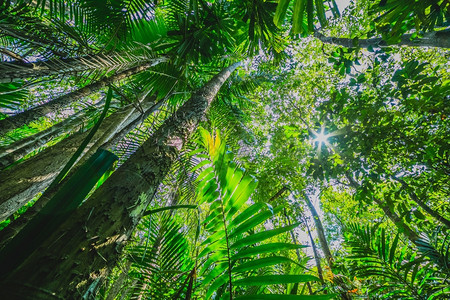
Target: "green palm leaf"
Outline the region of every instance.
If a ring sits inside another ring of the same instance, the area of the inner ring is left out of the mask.
[[[203,222],[208,234],[206,239],[200,244],[201,250],[198,257],[203,261],[199,273],[202,279],[200,284],[208,286],[206,294],[207,299],[214,295],[218,297],[233,297],[241,292],[237,287],[276,285],[284,285],[295,282],[302,282],[315,281],[316,277],[308,275],[289,275],[277,274],[243,278],[242,273],[272,272],[270,267],[277,265],[287,265],[294,263],[289,258],[272,254],[306,247],[287,243],[274,243],[270,240],[295,228],[300,224],[294,224],[285,227],[266,230],[261,225],[283,209],[283,205],[272,209],[262,203],[246,205],[257,184],[256,180],[245,172],[239,165],[232,161],[232,155],[226,149],[225,144],[218,132],[213,136],[204,129],[200,129],[203,153],[195,152],[196,157],[203,155],[202,171],[198,178],[198,183],[197,197],[201,208],[207,205],[209,211]]]

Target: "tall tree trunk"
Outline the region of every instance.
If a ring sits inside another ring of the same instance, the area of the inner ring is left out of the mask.
[[[399,42],[394,45],[399,45],[421,47],[429,47],[450,48],[450,31],[435,31],[431,32],[425,33],[423,38],[411,40],[412,34],[404,34]],[[313,35],[324,43],[325,43],[343,46],[349,48],[362,47],[360,48],[377,47],[385,47],[389,46],[382,38],[360,39],[341,38],[329,37],[325,36],[319,32],[315,32]]]
[[[111,138],[101,146],[101,148],[108,149],[112,148],[115,145],[121,140],[130,132],[134,129],[141,123],[145,120],[154,112],[158,110],[165,102],[164,98],[158,102],[153,105],[149,108],[148,109],[144,109],[144,113],[138,117],[136,118],[121,130],[118,132]]]
[[[65,298],[73,298],[88,297],[93,285],[99,282],[116,263],[123,248],[164,178],[169,171],[179,152],[196,128],[219,89],[239,64],[234,64],[221,72],[199,90],[169,118],[162,125],[109,179],[86,200],[62,226],[52,234],[42,246],[38,249],[1,283],[2,290],[7,295],[16,293],[15,288],[10,288],[12,282],[22,285],[28,292],[27,299],[43,299],[33,286]]]
[[[333,258],[327,241],[325,235],[323,226],[319,216],[314,206],[311,202],[309,198],[306,194],[304,194],[304,198],[307,205],[313,217],[317,232],[320,244],[330,268],[333,268]]]
[[[144,111],[144,115],[139,115],[135,110],[129,118],[130,120],[134,118],[128,125],[124,124],[117,129],[113,126],[108,126],[109,130],[106,128],[101,129],[104,133],[100,136],[93,136],[96,140],[95,144],[88,150],[74,167],[70,171],[64,180],[59,184],[53,187],[52,190],[46,190],[44,195],[39,198],[33,206],[29,208],[26,212],[0,232],[0,250],[33,218],[47,203],[55,194],[62,185],[69,179],[72,174],[76,172],[83,163],[88,160],[90,156],[98,150],[98,148],[102,148],[106,150],[112,147],[126,135],[130,131],[140,123],[147,119],[149,115],[157,110],[161,106],[164,101],[162,100],[152,106],[151,103],[145,102],[141,105]],[[124,113],[121,119],[123,119],[128,115]],[[111,137],[112,132],[116,133]],[[114,125],[118,125],[119,121],[118,122]],[[119,129],[123,127],[120,131]]]
[[[290,219],[288,215],[287,214],[285,207],[284,210],[283,210],[285,218],[289,226],[291,225]],[[297,239],[296,241],[295,235],[293,230],[288,231],[290,232],[291,237],[294,244],[297,244]],[[300,251],[297,247],[296,249],[296,253],[299,264],[300,263],[302,259],[301,258]]]
[[[403,179],[392,176],[393,179],[397,181],[401,184],[403,189],[409,194],[412,200],[431,216],[443,224],[448,228],[450,228],[450,220],[447,219],[440,214],[435,210],[434,210],[418,197],[416,193],[414,191]]]
[[[33,198],[38,193],[43,191],[52,181],[61,170],[88,134],[88,132],[76,133],[23,162],[10,168],[0,172],[0,189],[2,192],[0,195],[0,220],[4,220]],[[135,119],[140,117],[140,112],[135,110],[135,108],[130,106],[106,118],[84,152],[89,151],[98,140],[111,128],[116,131],[120,131]],[[151,102],[145,105],[151,105]],[[94,152],[98,149],[92,149]],[[122,122],[126,119],[125,123]]]
[[[277,193],[270,198],[267,202],[270,203],[282,196],[282,195],[285,191],[289,191],[290,190],[288,186],[283,186]]]
[[[88,111],[86,109],[80,111],[73,115],[47,129],[46,129],[26,138],[20,140],[4,147],[0,147],[0,171],[30,153],[66,132],[79,130],[81,127],[86,126],[89,120],[87,116]],[[104,104],[104,101],[100,101],[94,106],[97,108]]]
[[[389,205],[374,197],[373,198],[374,202],[381,208],[386,215],[397,228],[400,232],[404,234],[413,244],[417,245],[420,238],[418,234],[414,231],[389,207]],[[350,175],[346,174],[346,176],[351,186],[356,190],[360,189],[360,184],[355,181]]]
[[[308,235],[310,239],[311,244],[313,251],[314,257],[318,271],[319,278],[322,284],[324,284],[323,273],[322,267],[321,266],[320,257],[318,253],[316,245],[312,236],[306,219],[304,219],[304,222],[306,226]]]
[[[124,55],[114,53],[109,55],[103,54],[91,55],[83,57],[54,59],[29,63],[25,63],[20,61],[14,62],[4,62],[0,63],[0,83],[6,83],[31,78],[38,78],[51,75],[59,75],[57,76],[71,75],[86,71],[96,70],[100,71],[121,70],[125,68],[130,68],[133,64],[136,65],[137,63],[142,64],[149,62],[149,59],[141,58],[130,61],[124,59]]]
[[[35,107],[2,120],[0,120],[0,136],[8,132],[38,119],[51,112],[56,112],[74,102],[82,98],[100,90],[110,84],[121,80],[146,70],[153,66],[165,61],[166,61],[166,58],[162,57],[140,66],[134,67],[111,76],[106,77],[84,87],[63,95],[44,104]]]

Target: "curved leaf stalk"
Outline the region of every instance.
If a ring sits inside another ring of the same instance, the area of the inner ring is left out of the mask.
[[[233,298],[233,292],[232,277],[231,268],[232,268],[230,252],[230,241],[229,239],[227,226],[225,216],[226,215],[222,214],[222,218],[224,223],[224,229],[226,242],[227,252],[228,269],[229,285],[229,294],[230,300],[234,299]],[[221,207],[222,211],[224,211],[223,203],[222,202]]]
[[[114,54],[102,54],[92,55],[84,57],[60,59],[55,59],[30,63],[14,62],[6,62],[0,63],[0,83],[7,83],[27,79],[32,79],[57,75],[58,77],[72,75],[79,73],[83,73],[87,71],[101,71],[107,73],[113,70],[119,73],[122,69],[133,67],[137,64],[141,64],[149,60],[149,57],[139,55],[112,53]]]

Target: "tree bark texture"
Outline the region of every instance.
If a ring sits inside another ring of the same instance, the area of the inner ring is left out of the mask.
[[[307,195],[305,193],[304,198],[306,203],[312,215],[316,228],[320,244],[328,263],[329,267],[333,269],[333,258],[327,241],[325,235],[323,226],[319,216],[314,206]]]
[[[34,217],[47,203],[55,194],[62,185],[69,179],[71,175],[77,171],[79,167],[93,155],[99,148],[108,149],[117,143],[124,135],[124,131],[128,132],[133,128],[146,119],[149,115],[160,107],[162,101],[155,104],[144,101],[141,105],[144,112],[144,116],[136,110],[128,109],[124,112],[109,126],[107,124],[100,128],[102,133],[94,136],[95,142],[84,154],[77,163],[70,171],[66,178],[61,181],[61,183],[53,187],[52,190],[46,190],[44,194],[36,201],[36,203],[17,219],[15,220],[0,232],[0,250]]]
[[[7,83],[30,78],[33,79],[52,75],[56,75],[60,76],[77,74],[86,71],[104,71],[108,72],[114,70],[118,71],[127,68],[129,68],[137,63],[143,64],[145,61],[150,62],[149,58],[133,57],[129,61],[129,56],[121,55],[116,53],[116,54],[105,55],[105,54],[92,55],[84,57],[55,59],[30,63],[19,62],[4,62],[0,63],[0,83]]]
[[[425,33],[423,38],[418,38],[414,40],[411,40],[412,34],[404,34],[401,39],[398,43],[393,45],[398,45],[420,47],[429,47],[450,48],[450,31],[436,31]],[[375,47],[386,47],[390,45],[381,38],[361,39],[339,38],[333,37],[329,37],[325,36],[318,32],[314,32],[314,36],[320,40],[325,43],[343,46],[347,48],[353,48],[358,47],[362,48]]]
[[[118,132],[110,139],[104,144],[101,147],[105,149],[109,149],[116,145],[119,141],[123,139],[124,137],[141,123],[145,120],[154,112],[160,109],[161,106],[165,103],[164,99],[163,99],[151,106],[149,109],[145,110],[143,114],[131,122],[125,127],[120,131]]]
[[[21,284],[42,289],[66,299],[85,297],[91,297],[96,285],[105,277],[120,257],[120,253],[167,173],[168,173],[179,152],[204,116],[207,108],[224,82],[239,64],[234,64],[221,72],[199,90],[169,118],[159,128],[100,188],[96,190],[88,200],[76,210],[72,216],[38,249],[1,283],[1,290],[14,293],[9,288],[10,283]],[[27,299],[39,299],[37,295],[30,293]]]
[[[40,192],[46,189],[58,173],[59,173],[88,134],[88,132],[76,133],[71,136],[48,148],[27,160],[17,165],[11,167],[0,172],[0,189],[2,192],[0,195],[0,220],[4,220],[24,205]],[[140,112],[135,110],[135,108],[131,106],[113,114],[104,120],[99,129],[90,142],[84,153],[90,150],[95,143],[111,128],[117,131],[120,131],[135,119],[140,117]],[[126,123],[122,121],[126,118]],[[98,149],[92,149],[93,152]]]
[[[7,118],[0,120],[0,135],[4,134],[40,118],[51,112],[56,112],[76,101],[82,98],[100,90],[110,84],[119,81],[148,69],[166,60],[165,58],[160,58],[152,61],[152,62],[126,70],[111,76],[106,77],[84,87],[61,96],[48,102]]]
[[[288,216],[285,207],[283,211],[286,220],[288,224],[289,227],[291,224],[289,216]],[[292,230],[289,231],[292,239],[293,243],[297,245],[297,241],[295,237],[294,231]],[[300,251],[297,247],[296,249],[296,253],[299,264],[301,262],[301,258]]]
[[[87,110],[81,110],[75,114],[56,124],[51,127],[46,129],[26,138],[20,140],[4,147],[0,147],[0,171],[30,153],[36,150],[50,141],[60,136],[66,132],[78,130],[87,125],[89,120],[87,116]],[[99,108],[105,101],[101,101],[94,107]]]

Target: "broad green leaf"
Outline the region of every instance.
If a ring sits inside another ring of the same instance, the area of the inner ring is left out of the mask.
[[[294,4],[293,21],[293,32],[294,34],[298,34],[303,32],[303,19],[306,6],[306,1],[308,0],[295,0]]]
[[[232,245],[231,244],[230,249],[234,249],[254,244],[265,240],[285,232],[295,229],[301,223],[296,223],[289,226],[284,227],[280,228],[275,228],[277,229],[263,231],[255,234],[252,234],[244,238],[239,240]]]
[[[290,1],[291,0],[280,0],[278,3],[274,17],[273,22],[279,27],[281,27],[286,15]]]
[[[203,271],[200,273],[202,273],[206,272],[209,267],[214,263],[216,263],[222,261],[227,258],[227,253],[229,253],[225,250],[221,250],[212,254],[206,261],[203,265],[202,268]]]
[[[263,267],[270,266],[283,263],[295,263],[290,259],[285,257],[279,256],[271,256],[273,257],[268,257],[254,260],[240,264],[240,265],[232,269],[232,272],[242,272],[251,270],[255,270]]]
[[[205,150],[201,148],[198,149],[194,149],[196,150],[190,151],[191,152],[187,153],[187,156],[193,156],[197,154],[201,153]]]
[[[306,0],[307,2],[306,8],[307,16],[307,25],[309,33],[314,31],[314,6],[313,1],[315,0]]]
[[[192,168],[191,172],[194,172],[199,169],[206,165],[210,164],[210,162],[206,160],[204,160],[199,163],[193,168]]]
[[[261,295],[247,295],[241,296],[234,298],[237,300],[279,300],[277,299],[286,300],[326,300],[333,299],[337,296],[335,294],[325,295],[285,295],[267,294],[263,294]]]
[[[215,222],[219,220],[221,222],[220,217],[222,213],[222,208],[220,207],[217,208],[212,206],[208,216],[203,222],[206,226],[209,226],[213,221]],[[213,202],[214,206],[217,206],[215,205],[219,202],[215,201],[217,202]]]
[[[399,239],[399,234],[396,234],[396,235],[392,244],[391,247],[389,255],[389,264],[392,264],[395,257],[395,254]]]
[[[215,265],[214,267],[208,275],[206,275],[202,282],[203,285],[205,285],[209,284],[212,280],[221,275],[224,271],[228,269],[228,262],[226,261]]]
[[[229,228],[233,228],[237,225],[246,220],[259,210],[264,207],[264,204],[262,203],[256,203],[247,208],[232,220],[229,225]]]
[[[224,273],[224,274],[217,278],[210,286],[207,291],[206,295],[206,299],[209,299],[213,293],[214,292],[221,286],[224,284],[226,284],[228,281],[229,275],[228,273]]]
[[[215,189],[214,185],[211,185],[208,191],[203,195],[202,200],[200,203],[200,204],[205,203],[215,203],[214,201],[218,199],[220,195],[220,193]]]
[[[319,20],[320,23],[323,28],[327,23],[325,11],[323,3],[323,0],[315,0],[316,10],[317,8],[317,13]]]
[[[198,257],[200,258],[209,253],[216,250],[221,246],[223,246],[226,242],[226,240],[222,238],[226,235],[225,234],[224,230],[219,230],[219,231],[209,237],[203,242],[201,246],[207,246],[199,253]]]
[[[271,244],[266,244],[258,246],[253,247],[239,252],[231,257],[232,260],[236,260],[243,257],[252,256],[265,253],[274,253],[278,251],[291,250],[299,249],[308,247],[309,246],[291,244],[289,243],[269,243]]]
[[[249,176],[244,180],[243,180],[239,186],[233,194],[232,198],[230,202],[230,205],[227,206],[227,220],[230,220],[231,218],[238,210],[249,198],[250,196],[254,191],[257,186],[258,182],[251,177]]]
[[[319,278],[311,275],[265,275],[263,276],[258,276],[248,277],[234,281],[232,285],[239,286],[259,286],[263,285],[282,284],[301,282],[319,281]]]
[[[198,178],[197,176],[197,181],[206,181],[210,179],[214,176],[213,171],[214,170],[213,167],[210,167],[205,169],[199,174]]]
[[[182,208],[191,209],[196,209],[197,207],[197,205],[173,205],[175,206],[171,206],[159,208],[151,210],[144,212],[143,216],[144,216],[160,212],[169,210],[173,210]]]
[[[220,241],[225,235],[225,230],[220,230],[211,235],[204,241],[201,244],[201,246],[205,246],[211,244],[209,243],[214,243]]]
[[[251,229],[265,221],[273,215],[270,211],[266,210],[252,217],[240,225],[233,231],[229,234],[229,238],[231,239],[237,237],[238,235],[243,233]],[[283,209],[283,205],[278,207],[274,209],[274,214],[275,214],[279,212]]]

